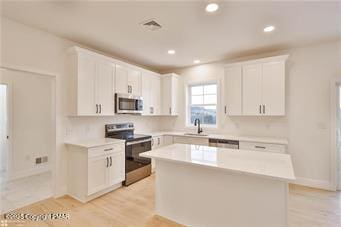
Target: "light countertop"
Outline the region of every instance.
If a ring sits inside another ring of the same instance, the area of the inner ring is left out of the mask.
[[[91,148],[95,147],[108,145],[120,143],[125,143],[125,140],[116,139],[106,138],[98,138],[96,139],[90,139],[74,140],[66,141],[65,144],[75,146],[86,148]]]
[[[184,134],[187,132],[175,131],[161,131],[157,132],[153,132],[145,133],[142,134],[146,134],[154,136],[168,135],[173,136],[179,136],[201,138],[206,139],[204,138],[213,139],[220,139],[235,140],[247,142],[253,142],[266,143],[275,144],[288,145],[288,140],[284,138],[261,137],[253,136],[241,136],[225,134],[214,134],[208,133],[207,132],[208,136],[187,135]]]
[[[290,155],[286,154],[272,153],[242,150],[193,145],[181,144],[174,144],[172,145],[163,147],[140,154],[139,156],[157,159],[190,164],[210,168],[218,169],[245,174],[256,176],[269,178],[284,181],[288,181],[295,180],[294,172]]]

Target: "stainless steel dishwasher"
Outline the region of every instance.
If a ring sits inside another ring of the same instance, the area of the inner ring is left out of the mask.
[[[237,140],[218,139],[209,139],[209,146],[213,147],[217,147],[233,149],[239,149],[239,141]]]

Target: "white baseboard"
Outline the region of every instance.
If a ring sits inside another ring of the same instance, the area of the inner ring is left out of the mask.
[[[50,171],[50,166],[48,165],[44,165],[37,167],[26,170],[22,170],[13,172],[10,174],[9,173],[8,180],[10,181],[15,180],[21,178],[27,177],[33,175],[39,174],[45,172]]]
[[[297,176],[296,181],[291,182],[291,183],[299,185],[301,185],[309,187],[321,189],[334,191],[333,186],[332,188],[331,182],[327,181],[324,181],[307,178],[299,177],[298,178]]]

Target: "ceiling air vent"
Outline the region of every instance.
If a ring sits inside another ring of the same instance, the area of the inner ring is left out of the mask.
[[[149,31],[154,31],[162,28],[162,26],[153,19],[150,19],[146,21],[140,23],[140,25],[146,29],[151,30]]]

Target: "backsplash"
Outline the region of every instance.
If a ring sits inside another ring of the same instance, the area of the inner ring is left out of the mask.
[[[137,132],[144,132],[146,133],[154,131],[158,131],[162,130],[162,124],[160,124],[160,117],[154,117],[156,116],[149,117],[145,116],[123,115],[116,115],[112,117],[68,117],[68,123],[64,133],[65,140],[79,139],[102,138],[105,136],[105,124],[119,123],[123,123],[130,122],[134,123],[136,133]]]

